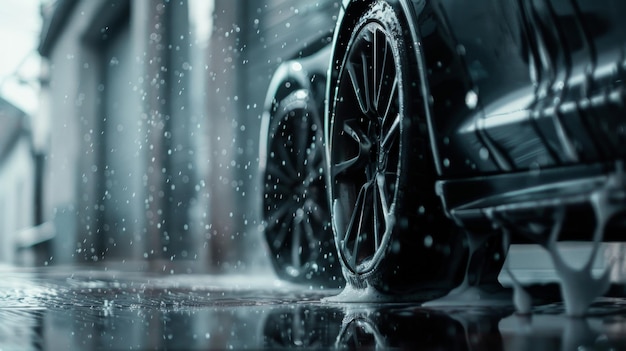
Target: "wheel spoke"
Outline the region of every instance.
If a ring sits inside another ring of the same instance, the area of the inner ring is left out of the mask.
[[[305,189],[312,189],[321,193],[326,193],[324,178],[324,166],[322,162],[319,162],[316,166],[312,167],[308,170],[306,175],[304,181],[303,185]]]
[[[333,169],[333,176],[336,176],[345,172],[352,168],[362,168],[368,161],[372,146],[372,144],[370,140],[362,130],[358,124],[357,120],[347,120],[344,124],[344,130],[358,146],[358,154],[354,157],[341,162],[335,165]]]
[[[360,109],[363,114],[367,114],[367,105],[366,98],[364,95],[365,93],[362,88],[364,84],[359,78],[359,72],[363,70],[359,67],[355,67],[356,65],[351,62],[347,62],[347,68],[348,72],[352,85],[352,89],[354,93],[358,103]]]
[[[384,121],[385,120],[387,119],[390,113],[392,107],[395,101],[397,101],[397,93],[398,95],[397,88],[398,84],[397,77],[394,77],[393,81],[392,82],[388,96],[388,100],[386,101],[386,105],[382,116]],[[394,74],[395,76],[395,71]]]
[[[376,182],[378,192],[380,199],[380,203],[384,218],[385,222],[391,211],[390,210],[389,203],[387,197],[386,179],[384,175],[378,173]]]
[[[370,83],[368,77],[372,76],[367,72],[370,70],[370,66],[368,64],[368,59],[365,52],[361,52],[360,59],[361,57],[361,62],[363,73],[363,83],[364,85],[362,90],[365,92],[365,103],[366,109],[364,113],[365,115],[370,111],[372,111],[371,106],[371,102]]]
[[[378,49],[379,45],[379,40],[378,35],[379,31],[378,29],[374,29],[372,37],[372,61],[373,59],[372,68],[372,92],[371,96],[374,99],[373,104],[375,110],[377,107],[377,92],[379,77],[379,70],[378,61],[380,60],[379,55]]]
[[[350,252],[350,260],[355,267],[359,262],[359,253],[366,250],[366,245],[368,245],[368,234],[369,236],[372,224],[373,224],[371,200],[371,191],[373,195],[374,185],[371,181],[363,185],[356,203],[353,211],[352,218],[346,238],[346,242],[349,242],[348,238],[353,238],[352,249]],[[356,223],[356,229],[354,226]]]
[[[335,177],[347,171],[353,167],[358,162],[359,158],[359,156],[355,157],[337,164],[333,167],[334,171],[333,172],[335,176]]]
[[[316,141],[311,144],[311,146],[309,149],[309,154],[307,157],[307,161],[305,171],[304,187],[307,188],[313,183],[314,183],[323,176],[325,167],[323,155],[323,146]]]
[[[273,239],[271,243],[275,250],[279,250],[283,247],[293,220],[293,218],[287,218],[285,222],[277,222],[274,224],[278,226],[278,230],[276,235]]]
[[[400,123],[400,116],[399,114],[395,116],[389,129],[385,134],[381,143],[381,148],[384,152],[388,151],[389,148],[392,142],[399,136],[400,130],[399,131]]]
[[[378,29],[375,38],[375,66],[381,68],[380,72],[375,72],[375,78],[379,78],[376,84],[376,91],[374,104],[376,108],[376,110],[380,112],[379,108],[380,106],[379,104],[384,83],[386,79],[388,63],[387,58],[388,60],[389,47],[386,42],[384,33]],[[378,65],[378,63],[382,58],[382,63]],[[382,48],[382,54],[380,53]]]
[[[284,143],[277,148],[278,154],[278,159],[281,165],[282,163],[283,167],[285,167],[287,172],[293,174],[291,175],[296,175],[297,171],[295,167],[294,166],[292,159],[292,154],[287,150],[287,146],[288,142],[286,140]]]
[[[317,223],[323,224],[323,222],[327,221],[328,217],[328,213],[321,208],[319,204],[310,200],[308,200],[312,203],[309,206],[309,210],[310,212],[309,217],[314,219]]]
[[[379,224],[381,220],[385,220],[383,215],[383,219],[379,218],[379,209],[382,207],[380,195],[375,191],[373,191],[373,210],[374,208],[373,216],[373,220],[374,240],[375,248],[379,248],[380,238],[380,231]]]
[[[268,175],[270,175],[277,179],[277,180],[283,184],[287,185],[288,184],[292,184],[295,180],[293,176],[293,174],[289,174],[284,171],[281,167],[272,162],[268,162],[266,171]]]
[[[302,247],[302,231],[301,218],[295,218],[293,221],[292,235],[291,254],[291,260],[292,264],[296,269],[300,269],[302,265],[301,261]]]
[[[293,212],[291,210],[296,206],[293,200],[290,199],[286,201],[277,202],[273,210],[267,211],[267,223],[268,229],[273,229],[277,225],[281,224],[289,218],[293,216],[287,216]]]
[[[355,234],[355,238],[351,255],[352,266],[357,266],[357,261],[359,250],[360,249],[359,245],[364,235],[363,231],[364,227],[364,219],[367,205],[367,201],[361,201],[360,205],[355,208],[355,214],[357,210],[359,213],[359,221],[357,229]],[[364,199],[367,197],[367,192],[369,189],[369,185],[365,191]]]
[[[322,177],[324,165],[324,155],[323,157],[324,148],[321,135],[320,128],[314,124],[316,119],[313,119],[308,125],[308,134],[306,139],[309,144],[306,147],[304,165],[302,174],[304,178],[304,187],[307,188],[319,178]]]
[[[317,180],[322,176],[323,172],[320,168],[322,167],[317,167],[319,168],[314,168],[307,170],[307,172],[305,178],[303,182],[303,187],[305,188],[309,188],[313,182],[314,183]]]
[[[354,204],[354,209],[351,214],[350,220],[347,227],[344,231],[344,236],[343,238],[344,244],[347,242],[353,230],[354,225],[357,219],[357,215],[361,206],[364,201],[365,196],[369,183],[365,183],[360,189]],[[343,228],[338,228],[336,229],[340,230]]]
[[[310,217],[309,215],[305,215],[303,222],[304,229],[305,235],[307,239],[308,248],[312,250],[313,249],[318,246],[317,241],[318,243],[318,240],[315,235],[315,231],[310,221]],[[312,254],[311,254],[311,256],[316,256]]]
[[[305,167],[307,174],[314,172],[319,173],[319,167],[323,166],[323,160],[322,156],[323,146],[318,141],[318,137],[314,136],[315,139],[311,140],[311,142],[305,153],[306,155]]]
[[[272,184],[266,184],[266,198],[270,201],[274,200],[279,201],[286,199],[291,198],[293,190],[294,189],[290,186],[281,182],[277,182]]]
[[[295,130],[294,136],[296,139],[296,147],[294,151],[296,154],[296,168],[300,170],[304,169],[307,156],[306,150],[307,150],[311,139],[310,132],[310,124],[308,123],[308,119],[311,118],[308,113],[304,113],[298,127],[293,129]]]

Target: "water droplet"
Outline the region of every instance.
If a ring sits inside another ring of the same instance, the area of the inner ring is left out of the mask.
[[[472,90],[468,91],[465,98],[465,102],[467,107],[472,110],[476,108],[477,106],[478,100],[478,96],[476,92]]]
[[[432,247],[433,243],[433,237],[430,235],[428,235],[424,237],[424,246],[428,248]]]
[[[487,160],[489,157],[489,150],[487,148],[483,147],[482,147],[479,152],[479,155],[482,160]]]
[[[394,253],[399,253],[401,248],[400,247],[400,242],[396,241],[393,241],[391,248],[391,251]]]
[[[457,50],[457,54],[461,56],[462,56],[466,54],[466,50],[464,46],[462,45],[457,45],[456,50]]]

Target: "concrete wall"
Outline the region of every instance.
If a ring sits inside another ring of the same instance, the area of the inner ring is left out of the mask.
[[[19,234],[21,230],[34,226],[35,222],[34,213],[34,194],[35,176],[34,161],[29,138],[23,131],[19,131],[20,135],[7,154],[0,161],[0,263],[15,263],[17,258],[16,251],[20,241]]]
[[[193,261],[190,266],[205,267],[204,226],[195,225],[199,218],[208,217],[199,207],[202,191],[195,188],[205,183],[199,170],[194,169],[196,153],[202,133],[194,122],[199,116],[194,116],[189,92],[189,14],[186,2],[173,4],[165,1],[99,1],[78,1],[70,7],[58,32],[48,36],[53,43],[44,45],[49,67],[49,84],[42,94],[49,108],[46,113],[51,121],[50,151],[46,161],[45,219],[56,222],[57,234],[53,247],[58,263],[107,261],[139,264],[143,268],[170,266],[172,261]]]

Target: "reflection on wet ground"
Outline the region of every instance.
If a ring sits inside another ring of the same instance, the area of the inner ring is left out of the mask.
[[[41,350],[46,349],[81,350],[105,349],[122,350],[166,349],[276,349],[383,348],[445,350],[593,350],[626,349],[626,298],[605,298],[595,302],[586,318],[567,318],[560,302],[541,305],[534,308],[532,317],[516,315],[511,308],[425,308],[415,304],[327,304],[320,300],[339,291],[315,291],[278,282],[270,278],[195,276],[154,276],[114,272],[79,272],[71,273],[55,271],[24,272],[4,271],[0,283],[0,350]]]

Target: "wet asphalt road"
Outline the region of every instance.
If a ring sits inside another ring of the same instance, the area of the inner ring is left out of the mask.
[[[164,276],[101,271],[64,272],[57,270],[40,271],[3,271],[0,281],[0,350],[167,350],[352,349],[499,350],[597,350],[626,349],[626,299],[606,298],[595,303],[587,318],[566,318],[561,302],[536,306],[531,317],[518,316],[509,308],[463,308],[427,309],[415,304],[347,303],[343,304],[320,301],[340,291],[318,291],[286,284],[267,277],[186,275]]]

